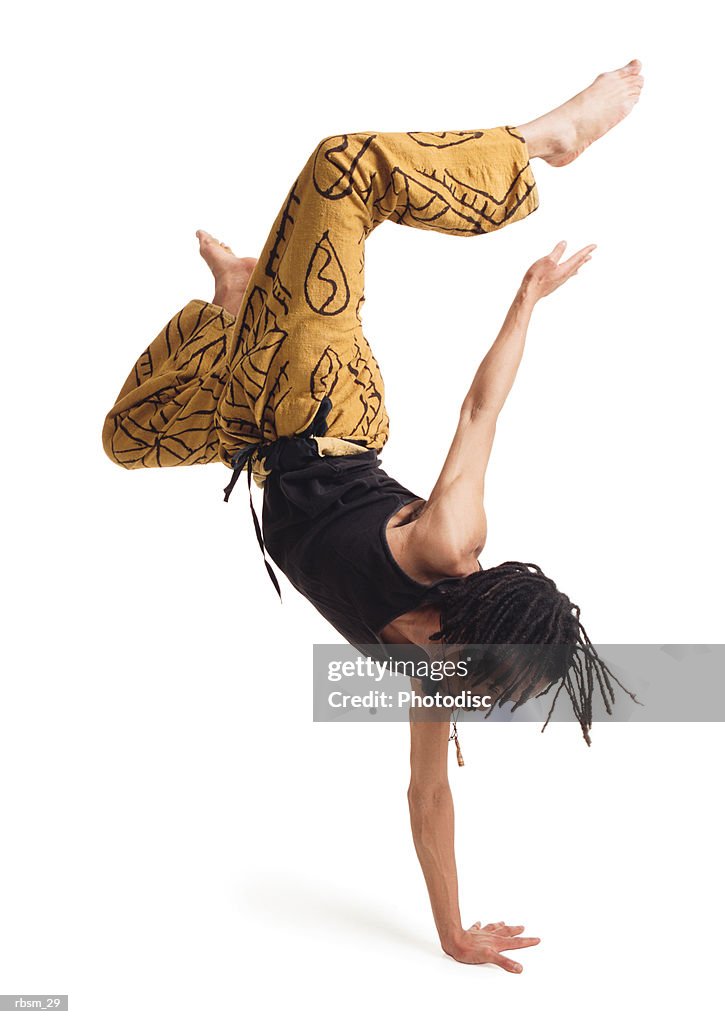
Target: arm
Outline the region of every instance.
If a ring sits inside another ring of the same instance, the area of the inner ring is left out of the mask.
[[[562,242],[548,255],[534,263],[526,273],[496,339],[479,366],[461,408],[457,429],[440,474],[422,513],[410,526],[404,557],[411,574],[462,575],[475,569],[475,560],[486,541],[486,522],[483,504],[485,476],[492,448],[498,416],[513,385],[522,357],[531,316],[536,303],[577,273],[578,269],[591,258],[593,245],[587,246],[563,263],[559,263],[566,244]]]
[[[454,809],[447,773],[449,720],[441,720],[442,711],[410,710],[411,742],[411,777],[408,792],[411,825],[416,852],[424,875],[436,926],[443,950],[455,959],[469,964],[494,963],[513,973],[521,972],[521,965],[503,955],[502,950],[518,949],[539,943],[539,938],[522,938],[523,926],[507,926],[503,921],[482,927],[479,921],[468,930],[462,928],[458,897],[458,885],[454,846]],[[420,694],[419,685],[416,681],[413,688]]]
[[[457,872],[454,849],[454,807],[447,772],[449,721],[447,717],[442,720],[440,711],[438,717],[411,709],[410,716],[411,744],[411,773],[408,795],[411,826],[415,848],[425,878],[435,922],[442,948],[450,953],[463,931],[459,909]]]

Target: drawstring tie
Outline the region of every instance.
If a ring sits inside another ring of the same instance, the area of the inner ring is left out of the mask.
[[[246,466],[247,473],[250,509],[258,542],[267,572],[281,601],[282,597],[280,585],[274,572],[267,558],[262,531],[252,497],[252,485],[253,462],[255,458],[264,459],[279,443],[293,438],[280,437],[275,441],[260,441],[246,445],[235,453],[231,461],[232,476],[228,484],[224,489],[224,501],[227,502],[241,474]],[[308,439],[326,434],[327,429],[327,416],[332,407],[332,402],[326,395],[322,400],[312,423],[305,431],[291,437]]]
[[[248,482],[249,502],[256,535],[266,569],[281,601],[282,597],[280,585],[266,555],[261,527],[254,505],[251,486],[252,482],[253,459],[258,456],[262,458],[273,442],[258,442],[247,445],[238,451],[231,460],[231,466],[233,470],[230,482],[224,489],[224,501],[227,502],[241,474],[246,466]]]

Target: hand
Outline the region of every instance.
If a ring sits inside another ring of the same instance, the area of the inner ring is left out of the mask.
[[[523,969],[521,964],[502,955],[501,950],[518,949],[538,944],[541,940],[536,937],[519,937],[524,930],[524,926],[508,926],[502,921],[481,927],[481,923],[477,922],[469,929],[465,931],[452,943],[444,945],[443,950],[459,962],[470,964],[492,963],[512,973],[520,973]]]
[[[591,253],[596,248],[596,244],[590,244],[576,253],[563,263],[559,263],[566,247],[566,242],[562,241],[557,244],[551,253],[535,262],[525,274],[522,285],[523,292],[535,301],[549,294],[578,272],[579,268],[591,259]]]

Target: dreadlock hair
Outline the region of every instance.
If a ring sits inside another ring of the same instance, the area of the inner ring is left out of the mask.
[[[512,706],[512,712],[531,697],[545,694],[558,684],[543,730],[549,722],[561,690],[567,691],[587,745],[591,745],[590,733],[594,693],[598,689],[608,715],[612,714],[615,684],[638,703],[637,698],[618,681],[598,655],[579,619],[581,611],[536,564],[508,561],[498,566],[442,583],[437,590],[436,603],[440,610],[441,629],[428,639],[471,650],[469,677],[476,681],[486,680],[496,698],[486,715],[511,698],[519,686],[524,687]],[[482,654],[477,645],[486,645]]]

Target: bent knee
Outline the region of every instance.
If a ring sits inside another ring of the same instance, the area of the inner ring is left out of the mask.
[[[379,161],[378,151],[374,144],[377,135],[373,132],[354,132],[327,136],[320,140],[310,157],[313,179],[317,192],[327,199],[336,200],[345,198],[369,183],[371,173],[376,169]]]
[[[138,464],[133,452],[128,450],[131,438],[127,437],[119,422],[119,418],[109,413],[103,423],[101,438],[103,450],[108,458],[116,465],[126,469],[133,469]],[[124,436],[128,442],[124,445]],[[135,447],[130,444],[131,449]]]

